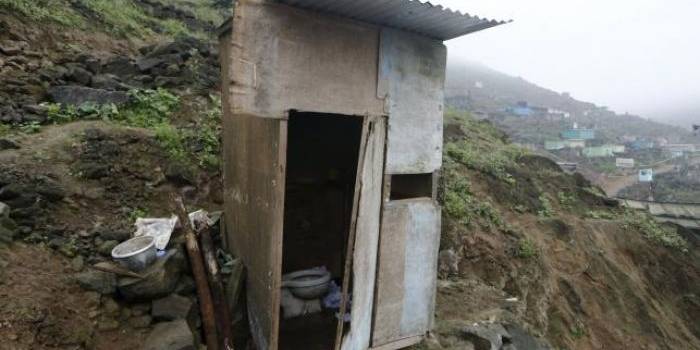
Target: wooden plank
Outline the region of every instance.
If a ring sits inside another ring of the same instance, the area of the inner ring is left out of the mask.
[[[384,172],[386,129],[386,117],[368,117],[369,125],[367,137],[367,144],[363,166],[359,171],[360,179],[359,188],[355,189],[360,192],[358,206],[354,250],[352,258],[352,303],[350,328],[343,340],[342,350],[364,350],[369,348],[371,337],[372,315],[378,246]]]
[[[363,119],[363,126],[360,143],[360,151],[358,157],[358,163],[353,200],[351,211],[351,218],[345,257],[342,287],[341,305],[339,314],[344,316],[347,311],[347,302],[349,298],[349,287],[351,279],[352,267],[352,263],[355,245],[358,207],[361,191],[357,190],[361,187],[361,173],[364,166],[367,153],[367,144],[370,124],[368,118]],[[337,325],[335,345],[334,350],[340,350],[342,344],[344,332],[344,317],[339,317]]]
[[[224,138],[226,140],[224,179],[227,228],[232,251],[241,258],[248,272],[246,281],[248,310],[251,330],[255,342],[259,350],[276,350],[278,341],[280,291],[282,267],[282,243],[287,131],[287,120],[264,118],[247,115],[232,115],[225,120]]]
[[[378,347],[411,337],[421,337],[432,328],[437,276],[437,256],[439,248],[440,230],[440,209],[436,202],[429,198],[420,198],[386,202],[382,212],[382,221],[377,278],[372,345]]]
[[[375,299],[375,310],[373,336],[373,344],[385,344],[401,337],[401,318],[403,313],[404,295],[404,285],[407,224],[409,223],[407,212],[404,208],[395,206],[396,202],[387,202],[383,208],[377,276],[377,283]]]

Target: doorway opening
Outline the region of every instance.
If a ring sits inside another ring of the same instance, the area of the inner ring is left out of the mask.
[[[325,270],[334,285],[341,287],[353,206],[363,124],[363,117],[331,114],[293,112],[289,114],[283,241],[283,275],[311,269]],[[337,310],[324,307],[322,299],[328,295],[326,291],[318,298],[314,296],[299,297],[286,285],[283,277],[282,300],[282,317],[280,321],[280,339],[279,348],[283,350],[292,349],[325,350],[334,348],[337,323],[336,315]]]

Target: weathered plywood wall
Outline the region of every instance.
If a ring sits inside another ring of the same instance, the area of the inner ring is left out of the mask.
[[[431,329],[434,306],[437,276],[437,259],[440,237],[440,209],[436,202],[429,198],[423,198],[386,202],[383,209],[375,303],[375,319],[372,346],[378,347],[401,340],[423,335]]]
[[[232,81],[233,113],[245,113],[263,117],[282,118],[290,108],[302,111],[356,115],[383,115],[383,101],[376,96],[379,36],[379,29],[373,26],[302,10],[277,3],[247,0],[242,0],[237,3],[233,23]]]
[[[442,160],[443,112],[446,57],[446,49],[442,42],[396,30],[386,28],[381,30],[379,67],[378,96],[386,98],[386,114],[390,116],[389,120],[387,158],[387,174],[407,174],[432,173],[441,167]]]

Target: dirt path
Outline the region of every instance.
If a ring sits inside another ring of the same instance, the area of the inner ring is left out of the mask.
[[[96,293],[85,291],[79,287],[73,278],[74,268],[69,260],[44,246],[28,245],[18,243],[8,248],[0,248],[0,340],[0,348],[18,350],[68,349],[89,348],[106,350],[135,349],[141,344],[145,336],[143,330],[106,329],[106,318],[118,318],[123,311],[119,306]]]
[[[622,190],[627,187],[634,185],[638,182],[638,175],[636,170],[634,174],[623,176],[608,176],[600,177],[598,183],[609,196],[615,196]],[[654,176],[674,171],[676,164],[665,164],[657,167],[653,167]],[[700,164],[700,157],[691,160],[690,165]]]

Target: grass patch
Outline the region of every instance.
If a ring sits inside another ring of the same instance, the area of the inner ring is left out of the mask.
[[[164,89],[156,90],[133,90],[129,92],[131,100],[128,104],[120,108],[112,104],[99,105],[95,104],[84,104],[79,106],[54,104],[44,104],[47,109],[47,119],[54,124],[61,124],[81,120],[98,120],[113,121],[128,126],[151,129],[155,132],[155,137],[159,144],[168,154],[171,159],[186,164],[196,164],[206,169],[215,170],[220,167],[221,101],[220,97],[211,95],[206,104],[206,109],[200,114],[204,117],[199,119],[192,128],[179,128],[172,124],[171,115],[180,108],[181,102],[179,97]]]
[[[61,1],[51,0],[0,0],[0,9],[4,9],[11,14],[15,14],[37,22],[42,22],[49,21],[72,27],[78,27],[83,26],[85,22],[83,17],[76,13],[68,4]]]
[[[630,210],[625,213],[623,220],[623,227],[626,229],[633,229],[642,233],[646,238],[670,248],[680,250],[684,252],[688,252],[688,243],[683,237],[679,235],[676,229],[663,226],[653,219],[650,215]]]
[[[572,208],[577,201],[575,194],[569,192],[565,192],[559,191],[557,194],[558,199],[560,204],[563,208],[568,210],[572,209]]]
[[[617,218],[616,214],[612,212],[603,210],[590,210],[586,212],[585,217],[590,219],[603,220],[613,220]]]
[[[476,170],[496,178],[509,184],[515,184],[515,179],[507,170],[517,166],[516,161],[526,153],[525,149],[508,144],[505,140],[504,135],[487,123],[476,121],[467,113],[448,110],[445,117],[447,122],[451,124],[457,124],[466,135],[463,140],[447,143],[444,150],[445,156],[471,169]]]
[[[524,259],[529,259],[537,256],[538,252],[536,244],[530,238],[524,238],[519,240],[517,252],[517,257]]]
[[[544,218],[546,218],[554,216],[555,212],[549,199],[546,195],[542,194],[538,198],[541,205],[541,206],[537,213],[539,217]]]

